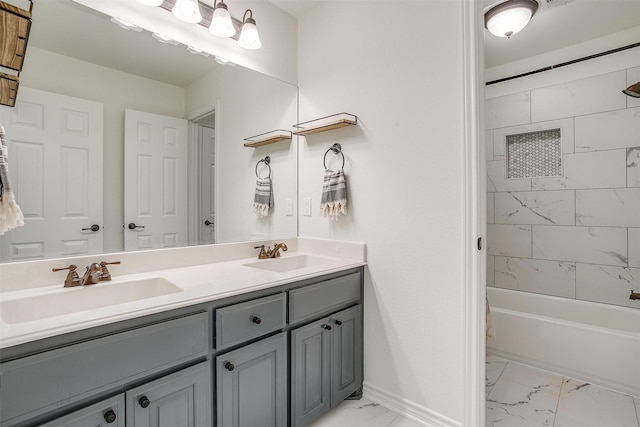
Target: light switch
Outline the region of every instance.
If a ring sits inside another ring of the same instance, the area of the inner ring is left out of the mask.
[[[287,198],[286,201],[286,216],[293,216],[293,202],[292,198]]]
[[[311,198],[304,198],[303,201],[303,215],[307,216],[311,216]]]

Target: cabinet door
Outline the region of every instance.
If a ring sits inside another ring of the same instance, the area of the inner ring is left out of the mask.
[[[42,425],[40,427],[125,427],[125,404],[124,393],[102,401]]]
[[[147,383],[126,392],[127,416],[127,427],[209,427],[211,423],[210,407],[211,385],[211,371],[209,362],[202,363]]]
[[[330,408],[331,327],[329,318],[325,318],[296,329],[291,332],[292,347],[291,376],[292,391],[291,396],[292,424],[297,427],[305,426]]]
[[[287,427],[287,347],[286,332],[276,335],[216,357],[217,384],[217,418],[219,427]]]
[[[332,359],[331,404],[332,408],[353,393],[361,388],[362,384],[362,306],[358,305],[349,309],[342,311],[331,316]]]

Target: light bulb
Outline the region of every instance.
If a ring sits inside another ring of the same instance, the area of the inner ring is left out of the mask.
[[[262,45],[260,39],[258,31],[254,21],[250,17],[243,25],[242,30],[240,36],[238,40],[238,45],[246,49],[251,50],[255,50],[260,49]]]
[[[213,13],[211,23],[209,29],[211,33],[219,37],[231,37],[235,35],[236,31],[233,25],[230,13],[229,13],[225,4],[221,2],[216,7]]]
[[[202,20],[202,16],[200,12],[199,7],[198,0],[177,0],[172,10],[172,14],[176,17],[182,21],[189,23],[198,23]]]

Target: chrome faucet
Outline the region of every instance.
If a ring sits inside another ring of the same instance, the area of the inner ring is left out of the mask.
[[[273,249],[269,248],[266,253],[267,254],[267,258],[275,258],[280,257],[280,249],[284,250],[282,251],[287,251],[288,249],[286,244],[284,243],[276,243]]]
[[[632,289],[631,292],[629,299],[634,300],[640,300],[640,293],[636,292],[635,293]]]

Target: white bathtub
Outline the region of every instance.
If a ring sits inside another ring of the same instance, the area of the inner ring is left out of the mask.
[[[488,287],[487,294],[489,300],[494,337],[487,339],[487,349],[490,354],[525,363],[636,396],[640,396],[640,309],[622,307]]]

